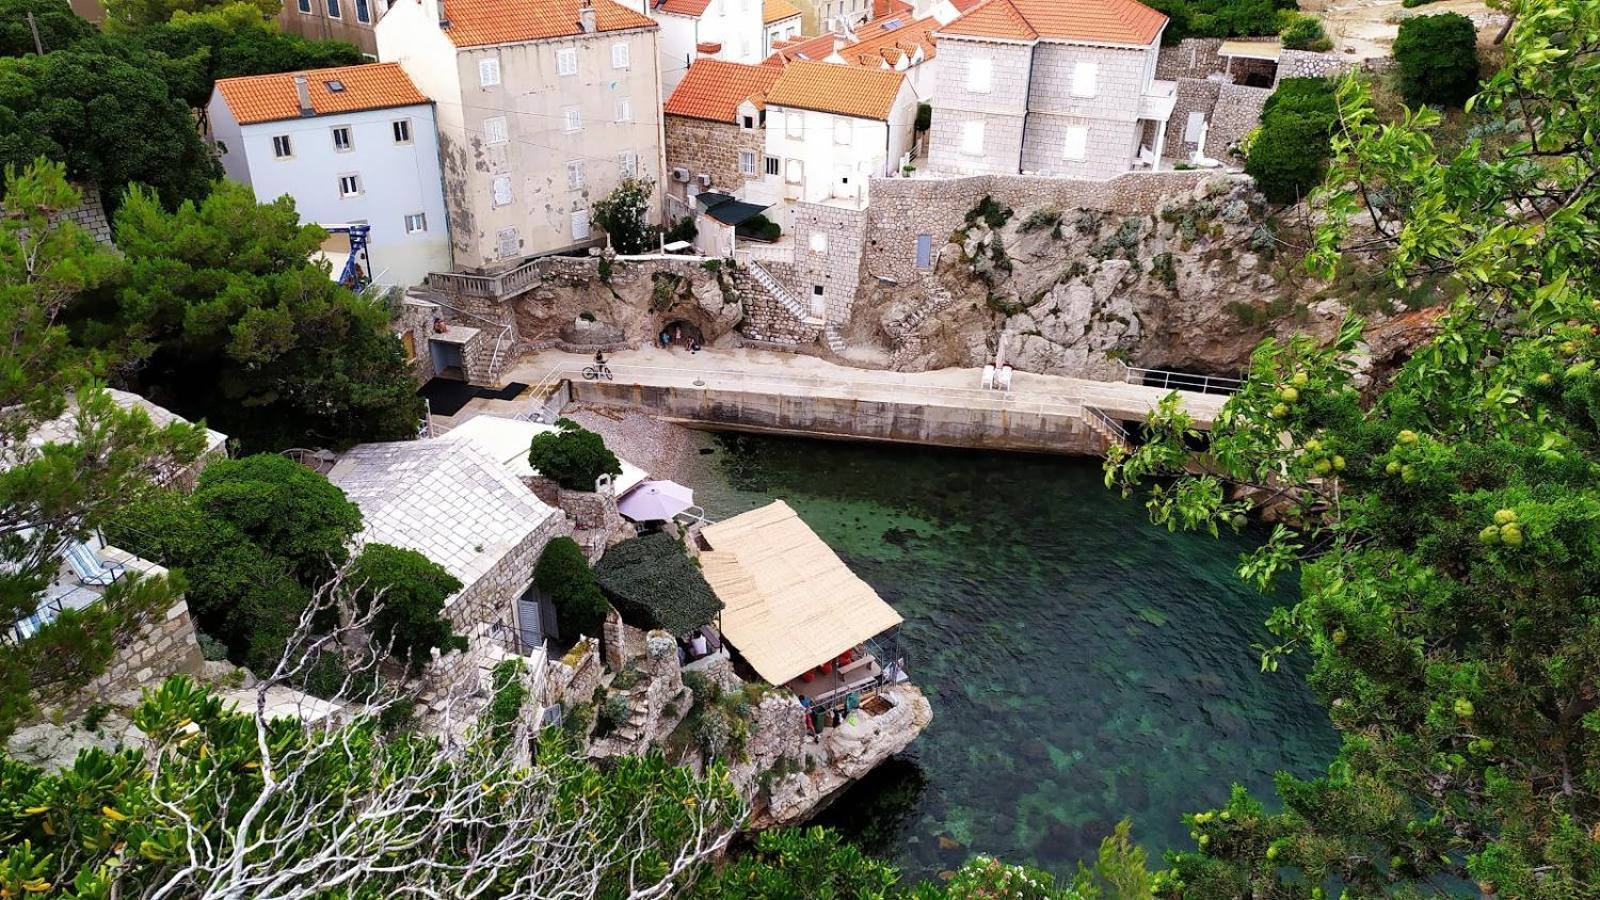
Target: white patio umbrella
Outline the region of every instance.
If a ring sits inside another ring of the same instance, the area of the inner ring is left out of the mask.
[[[692,489],[668,480],[653,480],[643,482],[618,502],[618,510],[624,516],[636,522],[665,521],[694,506]]]

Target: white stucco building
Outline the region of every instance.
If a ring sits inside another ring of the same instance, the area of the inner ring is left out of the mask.
[[[945,174],[1033,174],[1102,179],[1138,168],[1159,169],[1166,126],[1176,102],[1175,83],[1154,80],[1161,35],[1168,20],[1163,14],[1132,0],[987,0],[934,32],[939,55],[931,138],[930,169]]]
[[[398,65],[372,64],[218,80],[207,111],[226,176],[251,187],[262,203],[288,194],[305,222],[327,225],[365,222],[370,227],[368,276],[379,284],[407,286],[421,282],[429,271],[450,269],[451,255],[433,103],[421,94]],[[329,245],[337,276],[345,254]]]
[[[380,59],[399,63],[422,93],[435,102],[455,267],[479,273],[515,267],[528,257],[595,245],[605,239],[591,224],[590,206],[630,176],[651,179],[657,186],[649,216],[659,221],[663,151],[657,22],[637,11],[610,0],[396,0],[376,28]]]
[[[660,24],[662,99],[669,97],[694,61],[700,57],[742,63],[757,63],[764,57],[766,49],[766,28],[764,20],[764,0],[641,0],[648,5],[649,15]]]
[[[766,94],[766,196],[760,195],[755,184],[746,184],[746,197],[756,200],[835,204],[859,210],[868,203],[868,178],[897,173],[911,147],[917,102],[908,80],[899,72],[799,60],[791,62]]]

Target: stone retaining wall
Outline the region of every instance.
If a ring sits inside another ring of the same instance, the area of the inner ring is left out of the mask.
[[[1191,193],[1197,185],[1217,175],[1207,171],[1132,172],[1104,181],[1017,175],[996,175],[944,178],[873,178],[870,187],[872,203],[868,210],[864,266],[866,275],[899,283],[910,282],[932,274],[934,268],[918,269],[916,251],[918,235],[929,234],[934,255],[946,245],[952,233],[966,226],[966,215],[987,195],[1002,205],[1017,208],[1055,207],[1059,209],[1092,208],[1123,215],[1155,213],[1163,200]]]
[[[1230,84],[1222,84],[1210,120],[1210,127],[1206,141],[1206,156],[1215,159],[1225,159],[1228,148],[1240,141],[1259,125],[1262,110],[1273,89],[1252,87]]]
[[[186,602],[180,599],[163,614],[156,617],[137,637],[118,650],[107,670],[75,694],[73,706],[81,708],[103,700],[109,695],[128,690],[135,690],[175,674],[198,674],[204,662]]]

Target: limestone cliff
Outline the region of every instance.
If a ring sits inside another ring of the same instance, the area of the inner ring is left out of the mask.
[[[1375,357],[1391,356],[1399,342],[1417,340],[1416,325],[1407,311],[1435,304],[1445,293],[1433,284],[1397,291],[1382,273],[1353,264],[1330,283],[1312,280],[1302,267],[1305,232],[1274,213],[1246,179],[1222,177],[1201,183],[1189,196],[1163,204],[1155,214],[1122,216],[1091,209],[1006,208],[987,198],[976,198],[964,226],[950,235],[929,277],[916,284],[865,283],[846,334],[853,345],[878,347],[902,371],[980,365],[992,361],[1001,334],[1006,332],[1006,360],[1023,371],[1101,378],[1123,378],[1123,365],[1232,376],[1246,366],[1252,349],[1264,338],[1302,332],[1330,338],[1349,309],[1367,316]]]

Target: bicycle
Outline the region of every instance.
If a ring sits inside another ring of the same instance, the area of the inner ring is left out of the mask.
[[[609,381],[614,380],[614,375],[611,369],[606,364],[599,364],[597,365],[585,367],[582,372],[584,379],[591,381],[603,379]]]

